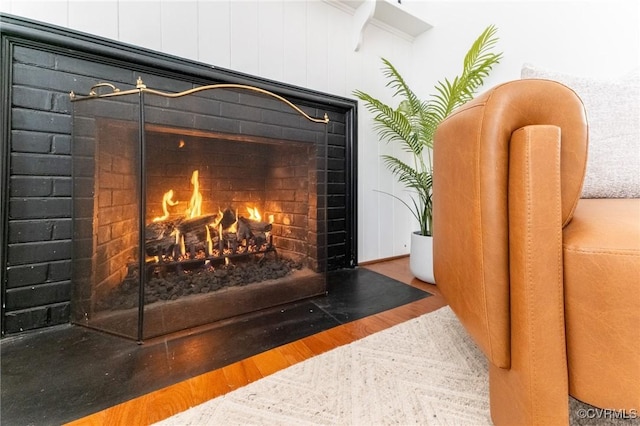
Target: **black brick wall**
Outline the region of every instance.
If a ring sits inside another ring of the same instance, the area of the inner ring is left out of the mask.
[[[70,310],[72,237],[71,212],[71,105],[68,92],[86,93],[90,86],[100,81],[109,81],[124,89],[132,87],[138,76],[142,76],[148,87],[166,91],[180,91],[199,85],[226,82],[254,85],[279,93],[314,115],[327,111],[330,117],[329,132],[328,214],[329,269],[354,266],[356,257],[355,232],[355,131],[356,105],[353,101],[211,67],[16,17],[1,15],[2,59],[0,153],[3,168],[0,180],[1,187],[0,244],[2,315],[2,335],[68,322]],[[303,140],[313,136],[303,129],[269,127],[259,121],[272,121],[274,117],[262,117],[260,100],[242,99],[250,104],[255,101],[255,124],[244,124],[243,132]],[[220,131],[231,131],[235,123],[219,121]],[[225,104],[229,114],[234,116],[233,104]],[[279,114],[276,110],[267,114]]]

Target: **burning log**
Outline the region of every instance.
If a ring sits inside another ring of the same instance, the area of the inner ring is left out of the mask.
[[[145,251],[148,256],[174,256],[176,245],[176,238],[173,236],[168,236],[163,238],[155,240],[147,240],[145,243]]]
[[[199,252],[205,252],[206,248],[206,230],[203,226],[202,230],[199,230],[192,232],[187,233],[183,235],[185,250],[185,252],[190,254],[191,256],[195,256]]]
[[[247,240],[248,241],[251,237],[252,239],[253,234],[249,225],[247,219],[243,218],[244,217],[239,217],[238,221],[237,230],[237,239],[241,241],[243,240]]]
[[[176,241],[176,226],[180,223],[182,219],[178,219],[176,220],[167,220],[160,222],[152,222],[145,227],[145,251],[148,256],[172,256],[175,251]]]
[[[237,253],[238,247],[238,239],[236,233],[223,233],[224,238],[223,239],[225,247],[223,249],[223,253],[228,255]]]
[[[260,250],[261,246],[267,242],[267,232],[271,231],[272,227],[272,223],[258,221],[253,219],[249,219],[242,216],[238,218],[238,227],[237,236],[240,241],[246,240],[246,247],[249,252]],[[252,243],[255,247],[251,247]]]
[[[236,214],[229,208],[227,208],[223,213],[222,220],[221,218],[220,225],[221,225],[223,230],[226,230],[230,228],[236,221]]]
[[[205,215],[190,219],[185,219],[180,222],[176,227],[182,234],[186,234],[196,232],[205,232],[205,226],[216,221],[218,214],[214,214],[212,215]]]
[[[156,258],[153,260],[149,259],[149,265],[162,265],[174,268],[180,268],[184,265],[196,264],[201,261],[222,260],[228,262],[230,257],[251,253],[274,251],[269,234],[272,228],[271,223],[263,222],[257,208],[246,207],[251,216],[247,218],[239,216],[236,211],[229,207],[214,214],[202,215],[202,195],[199,190],[198,170],[194,170],[191,180],[193,191],[186,214],[177,218],[169,213],[169,207],[173,207],[179,203],[173,200],[174,193],[171,189],[163,195],[163,216],[155,218],[145,228],[145,249],[147,256]]]
[[[149,224],[145,227],[145,238],[147,241],[154,240],[160,240],[172,234],[174,231],[176,224],[176,222],[179,223],[179,219],[178,221],[171,221],[153,222]]]
[[[272,230],[272,224],[267,222],[263,222],[250,219],[240,216],[238,220],[238,228],[240,233],[240,227],[246,227],[251,232],[268,232]]]

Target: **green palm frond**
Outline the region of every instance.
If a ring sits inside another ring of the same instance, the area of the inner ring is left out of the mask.
[[[421,100],[411,89],[400,73],[389,60],[382,58],[383,65],[382,72],[387,81],[386,86],[393,90],[393,97],[401,99],[398,107],[394,108],[358,89],[352,93],[363,102],[368,111],[373,114],[374,128],[382,141],[398,144],[401,149],[411,155],[413,161],[411,165],[392,155],[382,155],[383,162],[401,184],[412,193],[411,205],[393,194],[389,194],[407,206],[418,221],[423,235],[431,235],[432,211],[432,175],[431,152],[435,132],[440,123],[457,108],[472,99],[494,67],[502,59],[502,54],[492,52],[498,42],[496,27],[492,25],[487,27],[473,43],[464,58],[462,73],[451,80],[445,79],[436,83],[435,92],[425,101]]]
[[[399,110],[394,109],[386,104],[370,95],[360,91],[355,91],[354,95],[364,101],[366,107],[374,116],[374,127],[380,137],[383,141],[399,143],[403,150],[415,156],[420,156],[424,147],[408,116]]]
[[[493,25],[486,28],[474,42],[464,58],[462,74],[451,81],[447,79],[437,83],[435,88],[438,93],[431,95],[431,101],[428,106],[428,113],[438,124],[448,116],[453,110],[471,100],[476,92],[495,65],[503,58],[501,53],[491,53],[497,42],[496,34],[498,30]]]
[[[403,100],[400,107],[408,117],[419,117],[422,112],[423,106],[422,102],[410,88],[396,68],[386,59],[382,57],[383,66],[382,71],[383,75],[388,79],[387,87],[392,87],[395,91],[393,97],[400,96]]]
[[[419,192],[424,191],[426,187],[430,182],[430,174],[425,171],[417,170],[396,157],[389,155],[383,155],[382,157],[383,161],[387,167],[398,179],[400,183],[404,183],[405,187],[413,189]]]

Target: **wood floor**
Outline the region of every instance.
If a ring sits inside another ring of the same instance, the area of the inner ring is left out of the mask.
[[[363,267],[426,291],[434,295],[403,306],[342,325],[256,355],[238,362],[134,399],[72,422],[68,425],[113,425],[117,424],[138,425],[151,424],[238,388],[319,354],[354,341],[434,310],[446,305],[436,286],[424,283],[414,278],[409,271],[408,256],[396,259],[370,264]]]

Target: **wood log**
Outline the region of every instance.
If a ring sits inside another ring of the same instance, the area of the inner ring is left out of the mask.
[[[236,216],[234,212],[229,208],[228,208],[223,212],[223,216],[220,222],[220,225],[221,223],[223,229],[227,229],[236,222]]]
[[[266,234],[262,232],[257,232],[259,233],[254,234],[254,240],[257,247],[260,248],[263,244],[267,243],[267,238]]]
[[[245,218],[241,217],[240,217],[238,221],[237,232],[237,237],[239,241],[245,240],[249,241],[248,240],[252,238],[253,234],[250,227]]]
[[[211,214],[189,219],[184,219],[176,226],[181,233],[186,234],[191,232],[200,231],[204,232],[205,226],[215,221],[217,217],[217,214]]]
[[[234,254],[237,252],[238,243],[238,239],[236,233],[230,233],[224,232],[223,235],[223,250],[227,249],[231,250],[231,253]]]
[[[147,240],[145,243],[145,251],[148,256],[152,256],[173,255],[174,248],[176,245],[175,236],[168,236],[163,238],[154,240]]]
[[[165,220],[167,221],[153,222],[149,223],[145,228],[145,240],[157,240],[162,239],[169,236],[174,230],[176,225],[176,221]]]
[[[175,230],[175,226],[183,219],[175,219],[149,223],[145,228],[145,253],[149,256],[154,256],[171,255],[174,247],[176,238],[173,234]]]
[[[238,220],[239,224],[241,222],[246,226],[253,232],[266,232],[271,231],[272,227],[272,223],[258,221],[250,219],[240,216]]]
[[[218,247],[221,253],[224,249],[230,250],[232,254],[236,253],[240,244],[255,244],[258,248],[267,241],[266,233],[272,230],[272,224],[243,217],[236,217],[235,211],[228,207],[224,212],[196,217],[191,219],[177,218],[151,223],[145,227],[145,251],[148,256],[179,256],[180,244],[176,243],[175,231],[179,231],[183,239],[185,247],[188,252],[195,252],[199,250],[207,250],[207,228],[214,247]],[[231,228],[233,224],[237,224],[237,228]]]
[[[206,246],[206,231],[203,227],[202,229],[193,232],[189,232],[185,234],[183,234],[185,246],[190,248],[192,247],[196,247],[198,248]]]

